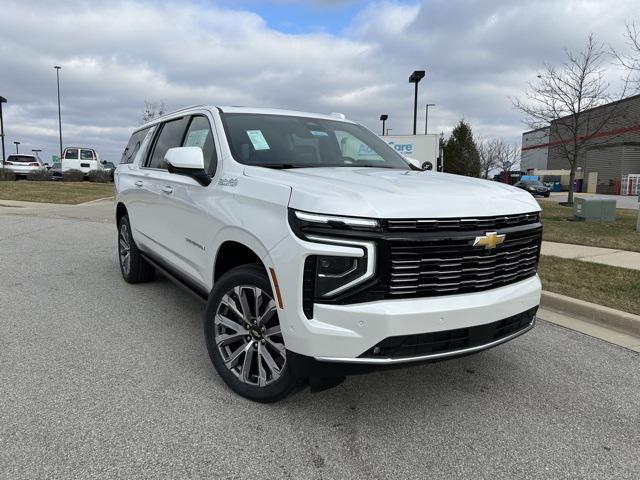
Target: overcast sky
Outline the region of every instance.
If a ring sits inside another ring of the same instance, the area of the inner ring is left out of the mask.
[[[95,146],[107,160],[117,160],[133,128],[138,124],[145,100],[166,102],[169,111],[193,104],[266,106],[327,113],[337,111],[378,131],[380,113],[390,114],[387,124],[395,134],[409,133],[411,127],[413,90],[407,79],[413,69],[427,69],[427,77],[420,85],[418,131],[424,131],[424,103],[435,103],[429,114],[429,132],[448,132],[462,116],[483,136],[501,136],[517,141],[524,128],[520,114],[512,109],[508,96],[519,96],[544,62],[561,62],[564,47],[579,48],[590,31],[606,43],[622,48],[625,22],[639,19],[638,1],[506,0],[456,0],[371,2],[331,0],[303,2],[283,0],[189,1],[159,2],[2,0],[0,23],[0,95],[8,99],[4,112],[7,151],[14,151],[13,140],[21,141],[21,152],[42,147],[44,160],[57,152],[58,137],[55,72],[52,65],[61,65],[63,144]]]

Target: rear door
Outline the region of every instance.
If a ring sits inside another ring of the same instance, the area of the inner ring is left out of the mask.
[[[90,171],[98,169],[98,162],[96,152],[92,149],[86,149],[82,148],[80,151],[80,163],[79,161],[80,170],[87,175]]]
[[[80,170],[80,163],[79,148],[66,148],[63,153],[62,164],[62,171],[64,172],[70,170]]]
[[[167,193],[169,189],[167,185],[173,175],[168,173],[164,157],[169,148],[181,146],[190,117],[186,116],[164,122],[158,126],[149,152],[139,169],[139,178],[135,183],[137,187],[136,218],[137,229],[144,238],[144,242],[150,252],[161,260],[168,259],[174,264],[176,253],[168,248],[166,230],[171,227],[167,220],[168,198],[171,192]]]

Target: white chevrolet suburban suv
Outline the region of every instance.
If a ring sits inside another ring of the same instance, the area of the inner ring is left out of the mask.
[[[254,400],[266,402],[282,399],[306,378],[319,389],[348,375],[378,368],[453,358],[487,349],[517,337],[533,327],[542,287],[536,273],[542,234],[538,204],[528,192],[500,183],[417,169],[367,128],[340,117],[290,111],[236,107],[191,107],[154,120],[134,131],[115,173],[119,261],[123,277],[130,284],[151,280],[157,270],[179,282],[207,301],[203,328],[209,355],[218,373],[235,392]]]

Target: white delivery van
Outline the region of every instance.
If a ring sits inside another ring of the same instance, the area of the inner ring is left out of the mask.
[[[97,170],[100,168],[100,157],[97,151],[93,148],[77,147],[66,147],[63,153],[61,161],[62,163],[62,171],[63,173],[70,170],[75,170],[82,171],[86,176],[89,172]]]

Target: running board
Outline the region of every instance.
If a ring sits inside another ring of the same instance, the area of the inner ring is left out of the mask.
[[[207,303],[208,295],[200,288],[199,288],[192,283],[184,279],[179,275],[172,273],[169,269],[158,262],[145,253],[140,252],[144,259],[146,261],[171,281],[178,286],[189,293],[196,298],[204,303]]]

